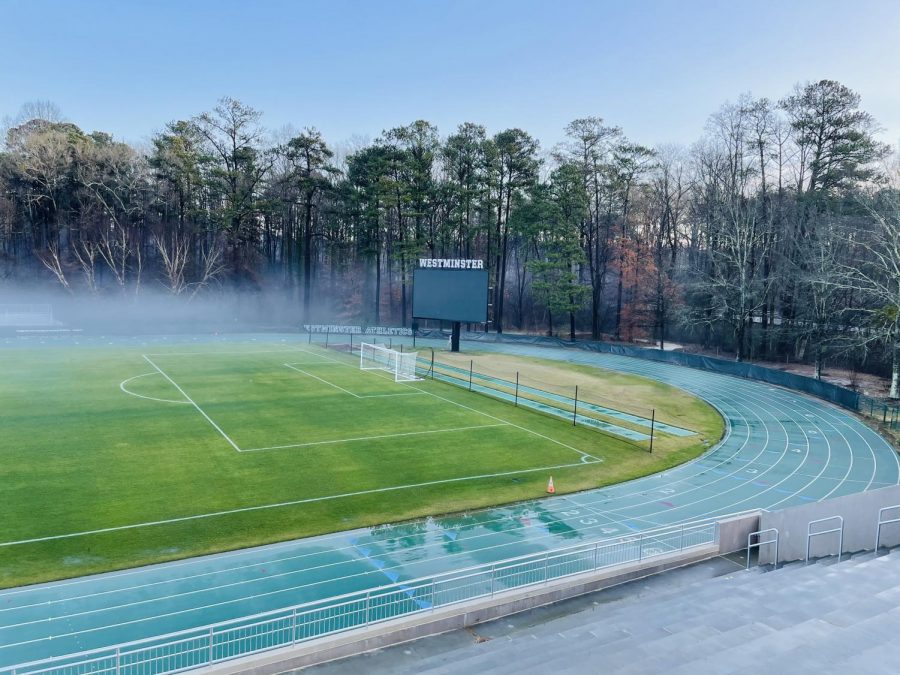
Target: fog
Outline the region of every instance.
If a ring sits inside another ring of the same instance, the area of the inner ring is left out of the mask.
[[[353,319],[338,315],[332,302],[321,301],[314,303],[307,319],[302,316],[302,300],[297,293],[269,289],[248,291],[211,290],[190,298],[150,289],[122,294],[104,293],[79,295],[60,290],[5,285],[0,287],[0,331],[8,335],[24,330],[51,330],[63,333],[70,331],[91,334],[126,335],[263,332],[272,331],[289,332],[298,330],[304,322],[345,323]],[[47,316],[43,306],[49,306],[52,316]]]

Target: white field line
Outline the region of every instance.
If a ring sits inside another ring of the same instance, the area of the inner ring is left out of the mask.
[[[303,374],[352,396],[356,398],[360,398],[360,395],[346,389],[326,380],[301,369],[289,364],[282,364],[285,366],[295,371]]]
[[[540,433],[473,408],[430,392],[421,389],[410,384],[407,384],[411,389],[436,398],[494,420],[504,423],[568,449],[582,456],[582,458],[587,457],[598,462],[602,461],[602,459],[589,454],[574,447]],[[350,364],[326,356],[316,355],[324,359],[343,365],[350,367]],[[296,348],[299,351],[310,354],[316,354],[307,350]],[[378,376],[380,371],[365,371]]]
[[[600,458],[596,457],[567,444],[535,431],[484,412],[438,395],[418,388],[411,385],[407,385],[415,390],[468,410],[511,426],[561,446],[581,455],[582,461],[587,457],[597,462],[604,461]]]
[[[299,347],[295,347],[293,351],[297,351],[314,356],[318,358],[322,359],[339,364],[345,366],[351,367],[355,367],[345,362],[305,349]]]
[[[200,407],[196,402],[191,399],[183,389],[170,377],[161,369],[144,353],[143,358],[170,382],[185,398],[225,439],[236,451],[241,452],[239,447]]]
[[[189,404],[189,401],[183,401],[157,398],[139,394],[129,390],[124,386],[128,383],[136,379],[153,375],[158,375],[159,373],[155,371],[132,377],[125,380],[120,383],[120,388],[124,393],[144,399],[160,402],[178,404]]]
[[[581,462],[550,466],[445,479],[396,486],[392,486],[324,496],[228,510],[161,520],[98,529],[8,542],[0,542],[0,548],[120,531],[203,519],[248,512],[286,507],[358,496],[426,487],[436,485],[515,475],[582,466]]]
[[[179,356],[205,356],[228,355],[253,354],[282,353],[292,353],[296,350],[287,346],[285,349],[271,350],[243,350],[221,351],[174,352],[156,353],[147,353],[147,356],[156,357]]]
[[[407,392],[388,394],[373,394],[365,395],[357,394],[341,387],[331,382],[306,371],[296,367],[299,365],[325,365],[320,362],[307,364],[303,363],[282,364],[286,367],[313,378],[353,396],[359,399],[378,398],[405,396],[419,396],[423,394],[419,392]]]
[[[447,433],[481,429],[507,426],[511,426],[507,423],[500,423],[496,424],[479,425],[453,428],[410,432],[404,432],[389,434],[320,441],[265,447],[239,450],[241,452],[251,452],[322,445],[353,442],[402,437],[434,434]]]

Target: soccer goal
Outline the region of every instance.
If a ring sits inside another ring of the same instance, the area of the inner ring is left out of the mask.
[[[401,352],[375,344],[361,343],[360,348],[360,370],[382,370],[393,374],[396,382],[413,381],[420,379],[415,375],[417,352]]]

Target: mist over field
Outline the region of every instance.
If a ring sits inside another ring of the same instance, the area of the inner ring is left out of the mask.
[[[194,298],[176,297],[163,291],[145,290],[138,295],[110,296],[76,296],[57,290],[36,290],[32,288],[15,288],[8,285],[0,286],[0,331],[12,334],[17,330],[35,330],[76,331],[90,334],[127,335],[232,332],[298,331],[301,327],[301,306],[295,294],[273,290],[239,291],[215,290]],[[331,323],[345,320],[325,303],[314,303],[311,311],[316,323]],[[10,319],[4,322],[4,311],[14,311],[35,316],[20,316],[14,322]],[[43,318],[44,306],[49,306],[52,313],[52,325]]]

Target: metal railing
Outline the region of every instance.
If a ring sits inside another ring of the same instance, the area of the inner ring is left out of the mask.
[[[864,414],[880,423],[889,429],[896,429],[900,428],[900,406],[895,402],[891,402],[860,395],[859,411]]]
[[[50,325],[53,323],[52,308],[50,304],[0,304],[0,326]]]
[[[900,505],[892,505],[880,509],[878,513],[878,522],[877,522],[874,551],[877,556],[880,545],[882,526],[900,522],[900,517],[885,519],[884,517],[885,513],[893,510],[900,509]]]
[[[779,530],[773,527],[749,533],[747,539],[747,565],[746,569],[750,570],[750,553],[752,547],[760,548],[764,545],[774,544],[774,565],[773,569],[777,569],[778,559],[778,548]],[[774,532],[774,538],[765,540],[760,539],[762,535]],[[757,536],[757,541],[754,543],[751,542],[753,536]]]
[[[843,531],[844,519],[840,516],[833,516],[810,521],[807,525],[806,554],[805,561],[808,562],[810,558],[810,551],[811,541],[813,537],[831,534],[838,533],[838,563],[841,559],[843,546]],[[813,526],[818,524],[837,520],[839,523],[839,527],[825,530],[813,531]]]
[[[401,617],[433,611],[438,608],[547,583],[551,581],[718,542],[718,522],[708,520],[683,524],[522,556],[442,574],[352,593],[161,636],[0,669],[0,674],[19,675],[82,675],[87,673],[117,675],[160,675],[179,672],[261,652]]]

